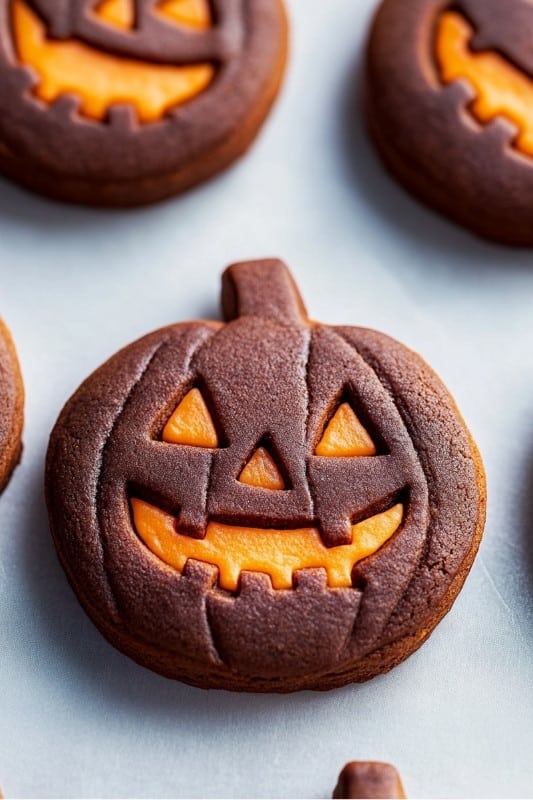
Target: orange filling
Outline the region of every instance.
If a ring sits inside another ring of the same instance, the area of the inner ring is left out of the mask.
[[[282,490],[286,487],[284,481],[272,457],[265,448],[259,447],[255,452],[242,471],[239,478],[240,482],[256,487],[274,490]]]
[[[217,566],[219,573],[219,586],[229,591],[236,591],[242,570],[270,574],[274,589],[291,589],[294,571],[319,567],[326,570],[329,586],[336,588],[352,586],[352,570],[356,563],[378,551],[398,529],[403,519],[403,504],[398,504],[386,511],[352,526],[352,544],[326,548],[316,527],[291,530],[261,529],[232,526],[214,522],[209,522],[204,540],[193,539],[177,532],[174,517],[143,501],[133,498],[131,502],[135,529],[149,550],[165,563],[181,572],[189,559]]]
[[[436,57],[442,81],[447,83],[460,79],[467,79],[475,88],[477,96],[470,108],[475,117],[481,122],[488,122],[497,116],[504,116],[517,125],[519,131],[516,143],[517,148],[528,155],[533,156],[533,83],[530,79],[498,53],[486,52],[474,53],[468,45],[474,33],[473,27],[459,14],[451,11],[443,14],[438,21],[436,41]]]
[[[314,454],[320,456],[341,457],[360,456],[371,456],[376,454],[376,448],[368,433],[362,425],[351,407],[348,403],[342,403],[327,426]]]
[[[96,8],[96,14],[103,20],[112,25],[128,30],[133,29],[135,22],[135,10],[132,0],[103,0]]]
[[[218,444],[218,437],[210,414],[200,392],[197,388],[192,388],[179,404],[164,428],[162,437],[163,441],[169,443],[211,448],[216,448]]]
[[[23,65],[32,67],[40,80],[34,92],[44,102],[51,103],[65,93],[73,93],[81,98],[80,111],[87,116],[99,120],[104,119],[110,106],[120,103],[133,104],[142,123],[160,120],[168,110],[187,101],[205,90],[214,77],[214,67],[209,64],[182,66],[157,65],[111,55],[88,46],[78,41],[54,41],[47,38],[46,28],[38,16],[21,0],[13,0],[12,5],[14,41],[19,60]],[[97,13],[107,23],[124,28],[130,28],[134,20],[132,0],[108,0],[98,7]],[[197,20],[197,27],[204,28],[210,24],[209,8],[206,1],[184,4],[190,20],[184,24],[192,25],[193,17]],[[179,21],[176,8],[183,4],[176,2],[168,13],[169,18]]]
[[[201,30],[209,29],[211,22],[211,17],[208,0],[162,0],[155,8],[160,13],[182,25],[184,25]]]

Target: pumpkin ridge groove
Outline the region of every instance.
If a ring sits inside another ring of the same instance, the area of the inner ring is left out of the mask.
[[[422,473],[427,494],[426,502],[428,511],[428,521],[419,556],[414,566],[408,581],[401,595],[381,626],[380,637],[386,631],[393,616],[416,579],[420,567],[428,557],[430,545],[431,505],[431,499],[434,495],[434,480],[429,463],[424,465],[420,457],[419,449],[413,440],[412,431],[414,427],[412,418],[407,408],[400,404],[392,389],[392,385],[386,374],[380,368],[377,358],[373,358],[367,348],[363,353],[342,331],[335,327],[335,333],[354,350],[373,373],[386,392],[401,418],[411,441],[418,465]],[[411,502],[411,487],[407,488],[409,501],[405,507],[405,514],[402,523],[402,527],[407,524]],[[351,639],[353,641],[358,620],[356,616]]]
[[[307,441],[310,442],[310,434],[309,427],[310,415],[309,410],[310,398],[309,383],[310,361],[311,351],[313,339],[314,328],[310,327],[306,343],[305,364],[306,409],[306,417],[304,423]],[[309,488],[309,494],[311,502],[311,517],[315,519],[315,501],[311,489]],[[309,472],[309,464],[308,459],[306,459],[305,466],[305,473],[307,484],[310,488],[311,486]]]
[[[372,371],[378,381],[384,388],[399,414],[403,422],[411,440],[417,460],[423,474],[428,492],[428,499],[432,496],[427,475],[412,437],[412,431],[414,427],[410,413],[399,404],[392,390],[392,386],[386,375],[380,370],[376,360],[372,359],[367,353],[363,354],[342,332],[335,328],[335,333],[358,354],[363,361]]]
[[[190,360],[187,368],[191,375],[192,380],[191,387],[197,387],[201,392],[206,405],[213,422],[218,439],[217,449],[224,449],[230,445],[217,405],[212,395],[207,382],[204,377],[200,372],[198,366],[198,359],[204,346],[214,342],[224,331],[225,325],[221,323],[219,327],[211,330],[211,335],[200,342],[191,354]],[[210,487],[212,469],[210,469],[209,485],[208,490]],[[212,468],[213,459],[211,459],[211,466]]]
[[[211,331],[209,336],[201,340],[190,354],[188,362],[185,366],[185,371],[189,373],[193,380],[193,385],[201,388],[203,398],[207,400],[207,406],[213,420],[217,434],[220,438],[219,447],[226,447],[228,443],[214,402],[210,395],[208,387],[198,372],[196,363],[202,348],[212,342],[223,329],[223,326]],[[202,611],[205,618],[206,630],[209,636],[209,644],[214,654],[221,664],[226,665],[216,640],[209,614],[207,599],[208,594],[216,591],[218,586],[218,575],[217,580],[206,594],[202,606]],[[211,490],[213,474],[214,453],[210,453],[208,480],[202,496],[203,505],[207,509],[207,499]],[[137,532],[133,526],[137,538],[142,541]],[[186,571],[189,560],[183,569]],[[153,355],[154,359],[160,348]],[[164,346],[165,342],[160,345]]]
[[[100,532],[100,542],[102,550],[102,564],[111,596],[117,612],[118,618],[122,618],[118,601],[110,580],[107,559],[105,540],[103,533],[103,527],[101,521],[100,504],[99,500],[102,487],[102,471],[109,443],[113,436],[115,429],[124,410],[131,399],[135,390],[143,379],[154,360],[157,355],[169,340],[166,337],[163,341],[159,342],[148,356],[139,373],[135,378],[119,410],[115,415],[112,425],[108,431],[102,444],[97,465],[97,470],[98,476],[95,490],[94,499],[98,528]]]
[[[421,465],[427,489],[428,522],[426,535],[424,539],[419,558],[403,594],[389,616],[387,621],[383,628],[383,634],[389,629],[394,618],[404,599],[409,596],[413,586],[419,580],[421,571],[431,573],[431,569],[428,565],[430,561],[430,550],[432,542],[431,532],[432,522],[432,508],[438,508],[439,502],[439,491],[435,488],[436,480],[428,458],[427,463],[423,463],[419,455],[424,453],[422,448],[416,447],[415,449],[418,461]],[[387,376],[382,374],[376,359],[375,360],[365,347],[364,361],[375,371],[378,378],[386,388],[388,393],[391,393],[391,386]],[[403,420],[408,419],[409,423],[413,422],[407,410],[399,406],[392,394],[394,402]],[[477,547],[474,545],[465,555],[463,561],[468,564],[469,557],[472,561]],[[387,642],[392,643],[401,639],[401,634],[390,632],[387,638]],[[426,376],[420,374],[417,379],[425,386],[430,387]],[[409,611],[409,621],[412,622],[418,612],[414,608]],[[442,602],[443,606],[449,608],[452,602],[446,596]],[[406,426],[411,437],[411,430]],[[457,574],[454,580],[457,581]]]

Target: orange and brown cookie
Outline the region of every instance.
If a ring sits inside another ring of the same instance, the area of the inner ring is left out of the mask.
[[[287,47],[287,24],[282,0],[118,0],[0,0],[0,171],[32,189],[57,198],[82,203],[123,206],[152,202],[183,190],[213,175],[241,155],[254,139],[278,92],[284,69]]]
[[[382,762],[352,761],[346,764],[339,776],[333,795],[334,800],[350,799],[369,800],[405,800],[406,796],[400,776],[393,765]]]
[[[530,43],[533,36],[533,5],[523,0],[409,0],[383,0],[376,16],[369,41],[366,71],[365,107],[370,133],[386,166],[406,187],[428,204],[481,236],[514,245],[533,245],[533,50]]]
[[[19,462],[22,450],[22,439],[24,393],[22,379],[16,352],[10,333],[4,323],[0,319],[0,491],[5,487],[13,470]]]
[[[419,356],[381,333],[354,327],[331,327],[310,321],[289,271],[280,260],[235,264],[223,274],[222,304],[225,322],[193,321],[164,328],[123,349],[87,379],[64,408],[52,434],[47,458],[46,493],[52,532],[62,564],[83,606],[110,641],[137,661],[165,675],[205,687],[255,691],[325,689],[367,679],[394,666],[419,647],[451,605],[465,579],[478,546],[484,522],[485,488],[480,457],[449,393]]]

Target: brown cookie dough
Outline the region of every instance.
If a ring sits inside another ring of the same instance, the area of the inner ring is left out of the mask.
[[[485,522],[485,483],[480,457],[449,393],[419,356],[381,333],[355,327],[330,327],[309,321],[296,286],[283,262],[272,260],[236,264],[224,272],[222,298],[225,323],[200,321],[178,324],[156,331],[122,350],[88,378],[64,408],[52,434],[47,458],[46,493],[52,532],[61,562],[82,604],[106,638],[135,660],[165,675],[204,687],[252,691],[289,691],[306,688],[327,689],[387,671],[419,647],[451,605],[471,566]]]
[[[15,347],[8,329],[0,318],[0,492],[4,488],[18,463],[22,452],[22,429],[24,413],[24,389]]]
[[[5,487],[13,470],[19,462],[22,450],[22,439],[24,393],[23,384],[15,348],[9,330],[0,319],[0,491]]]
[[[354,762],[347,763],[341,772],[332,797],[336,800],[349,799],[353,798],[362,800],[366,799],[373,800],[387,799],[392,800],[404,800],[406,797],[400,776],[394,766],[381,762]]]
[[[132,206],[157,201],[197,184],[222,169],[243,154],[257,134],[280,88],[287,52],[287,23],[282,0],[60,0],[0,0],[0,171],[29,188],[61,200],[108,206]]]
[[[421,200],[481,236],[512,245],[533,245],[533,48],[533,5],[523,0],[384,0],[379,8],[371,32],[367,56],[365,90],[365,110],[370,133],[388,170]]]

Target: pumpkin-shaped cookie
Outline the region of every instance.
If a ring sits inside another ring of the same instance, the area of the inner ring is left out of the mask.
[[[533,4],[527,0],[387,0],[383,0],[375,19],[369,43],[366,76],[366,114],[372,137],[388,169],[420,199],[478,234],[507,244],[533,245],[533,47]]]
[[[151,202],[183,190],[217,172],[242,154],[255,137],[277,94],[284,69],[287,46],[286,18],[281,0],[105,0],[0,0],[0,171],[31,188],[60,199],[102,205],[132,205]]]
[[[22,450],[22,440],[24,393],[21,373],[15,348],[11,335],[4,323],[0,319],[0,491],[5,487],[13,470],[19,461]]]
[[[222,299],[225,323],[198,321],[166,327],[125,348],[92,375],[66,405],[51,436],[46,469],[47,499],[53,535],[61,562],[84,607],[109,640],[139,662],[166,675],[202,686],[255,691],[328,688],[366,679],[391,668],[419,646],[449,608],[467,574],[479,542],[484,519],[484,479],[479,456],[451,397],[420,357],[382,334],[354,327],[330,327],[309,321],[292,277],[281,261],[260,261],[234,265],[224,273]]]

